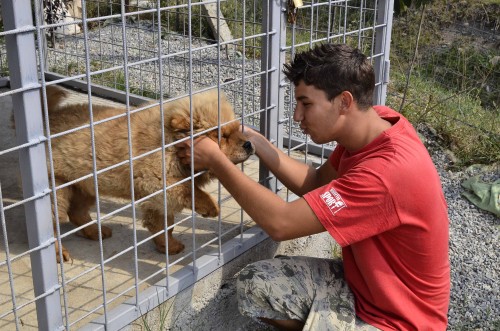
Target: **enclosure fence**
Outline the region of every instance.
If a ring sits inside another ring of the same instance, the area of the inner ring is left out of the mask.
[[[206,189],[218,204],[219,216],[205,217],[187,208],[176,214],[172,224],[167,224],[167,216],[173,207],[167,203],[180,188],[188,187],[192,210],[196,208],[197,195],[194,183],[206,174],[192,171],[188,177],[172,182],[166,170],[175,142],[167,142],[163,113],[170,103],[187,98],[193,120],[194,97],[214,88],[218,96],[218,125],[200,132],[191,126],[187,136],[190,140],[215,128],[221,140],[225,127],[236,121],[259,130],[271,141],[294,158],[316,165],[321,164],[332,151],[333,145],[316,145],[303,135],[292,117],[294,106],[293,88],[282,73],[283,65],[298,52],[325,42],[347,43],[360,48],[371,59],[376,71],[375,103],[384,105],[388,80],[393,0],[288,1],[284,0],[140,1],[89,0],[59,1],[1,0],[0,59],[0,183],[1,257],[0,264],[0,329],[31,329],[50,330],[69,329],[118,330],[267,238],[215,179]],[[162,136],[161,143],[152,150],[135,153],[135,138],[151,133],[133,131],[135,116],[158,108],[162,115],[150,132]],[[295,199],[254,156],[237,166],[249,176],[289,200]],[[147,160],[160,155],[160,187],[143,196],[137,190]],[[73,220],[81,216],[76,206],[69,206],[69,222],[58,212],[62,195],[72,193],[76,204],[85,200],[83,190],[90,190],[90,215],[82,224]],[[163,225],[159,231],[148,231],[140,222],[151,215],[140,214],[140,207],[158,203]],[[116,162],[104,166],[99,151],[106,137],[116,133],[121,129],[125,140],[105,141],[119,156]],[[53,116],[46,94],[54,84],[65,88],[66,96],[57,116]],[[163,238],[168,243],[172,230],[174,237],[186,247],[175,254],[157,252],[154,243]],[[234,109],[236,120],[223,120],[221,114],[223,94]],[[80,175],[63,181],[64,169],[58,168],[62,161]],[[76,149],[82,143],[86,147],[70,161],[64,151]],[[110,194],[113,184],[124,185],[130,189]],[[123,176],[111,183],[105,179],[123,170]],[[88,171],[81,173],[81,161],[90,160]],[[90,230],[98,232],[93,241],[83,237]],[[84,116],[85,121],[71,125],[73,116]],[[109,117],[98,117],[107,109],[116,109]]]

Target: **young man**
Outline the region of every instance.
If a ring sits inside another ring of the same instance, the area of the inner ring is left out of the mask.
[[[448,221],[446,204],[438,175],[429,155],[411,124],[400,114],[384,106],[371,106],[375,82],[373,69],[366,57],[358,50],[342,44],[323,44],[307,52],[297,54],[292,63],[285,65],[284,73],[295,86],[296,107],[293,118],[316,144],[337,141],[338,145],[326,163],[316,169],[288,157],[257,132],[246,129],[259,157],[278,179],[301,198],[291,202],[286,202],[245,175],[225,157],[210,139],[196,139],[192,150],[189,141],[183,143],[177,154],[189,165],[192,151],[196,170],[209,168],[242,207],[274,240],[282,241],[327,231],[342,247],[342,261],[302,257],[282,257],[254,263],[242,270],[237,281],[240,312],[286,330],[380,329],[385,330],[446,330],[450,283],[448,252]]]

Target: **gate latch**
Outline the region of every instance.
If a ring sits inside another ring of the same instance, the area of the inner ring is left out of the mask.
[[[298,11],[298,7],[299,8],[303,6],[303,4],[302,0],[288,0],[288,8],[287,12],[288,22],[295,25],[297,16]]]

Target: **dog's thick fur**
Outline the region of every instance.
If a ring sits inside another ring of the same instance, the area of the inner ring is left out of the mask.
[[[130,199],[132,190],[129,159],[129,143],[127,117],[123,116],[94,125],[95,158],[98,174],[98,191],[100,195]],[[130,115],[131,133],[132,157],[137,158],[133,162],[133,187],[134,199],[139,200],[163,189],[161,112],[159,106],[155,106],[136,112]],[[192,102],[193,132],[202,132],[215,141],[219,141],[217,126],[219,122],[223,124],[220,130],[220,149],[235,163],[244,162],[254,151],[254,147],[245,137],[239,129],[240,123],[234,120],[235,116],[231,106],[222,94],[220,100],[216,90],[193,95]],[[93,173],[91,129],[87,127],[52,139],[52,152],[56,185],[59,186]],[[88,211],[95,203],[94,177],[92,176],[57,191],[57,209],[59,221],[68,219],[78,227],[92,221]],[[51,135],[90,124],[88,104],[62,105],[63,100],[68,96],[65,90],[55,86],[48,86],[47,94]],[[190,134],[190,99],[187,97],[164,104],[164,138],[166,145]],[[140,203],[144,226],[153,234],[164,229],[164,198],[162,192]],[[183,209],[192,207],[191,181],[186,181],[167,190],[167,225],[173,225],[174,215]],[[212,217],[219,215],[219,207],[210,195],[201,189],[211,179],[209,172],[195,177],[195,211],[203,216]],[[174,145],[165,150],[166,183],[167,187],[189,176],[191,172],[189,167],[180,163]],[[125,108],[115,108],[93,105],[93,121],[97,122],[126,112]],[[172,228],[168,232],[168,253],[173,254],[181,252],[185,245],[172,237]],[[93,223],[81,229],[82,236],[95,240],[99,239],[97,224]],[[166,252],[165,235],[158,235],[153,239],[159,252]],[[101,225],[102,238],[109,238],[112,233],[111,229]],[[62,247],[64,261],[68,261],[70,257],[69,252]],[[119,163],[123,164],[109,170],[104,170]]]

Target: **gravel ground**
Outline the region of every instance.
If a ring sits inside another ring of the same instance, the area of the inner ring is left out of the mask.
[[[459,171],[448,170],[453,160],[448,152],[439,147],[431,130],[419,128],[438,169],[449,208],[450,228],[450,251],[452,287],[449,315],[449,330],[500,330],[500,303],[498,286],[500,266],[499,261],[499,231],[500,219],[490,213],[479,209],[461,196],[462,189],[460,185],[462,181],[474,175],[482,174],[484,179],[491,182],[499,177],[499,167],[473,167]],[[243,61],[238,53],[222,53],[221,60],[217,56],[217,46],[192,52],[194,88],[207,87],[226,83],[233,80],[235,84],[227,85],[232,91],[229,96],[236,110],[245,108],[256,101],[260,94],[259,79],[238,80],[244,75],[251,75],[259,71],[259,61],[247,60]],[[89,42],[91,58],[98,57],[115,64],[123,62],[123,53],[121,49],[121,30],[110,25],[97,31],[91,31],[89,38],[94,41]],[[141,25],[134,24],[131,30],[138,33],[128,33],[128,61],[138,61],[154,54],[158,44],[153,27],[146,22]],[[173,57],[163,69],[172,79],[165,82],[164,90],[173,95],[187,92],[186,75],[186,56]],[[71,60],[71,54],[78,55],[84,54],[82,38],[73,40],[69,39],[65,41],[64,48],[57,49],[66,55],[53,62],[67,69]],[[161,40],[163,50],[172,53],[186,50],[188,43],[184,37],[172,34]],[[131,69],[130,86],[145,86],[149,89],[157,88],[157,74],[138,74]],[[141,64],[142,70],[154,73],[158,71],[154,64]],[[193,47],[203,47],[209,44],[196,42]]]

